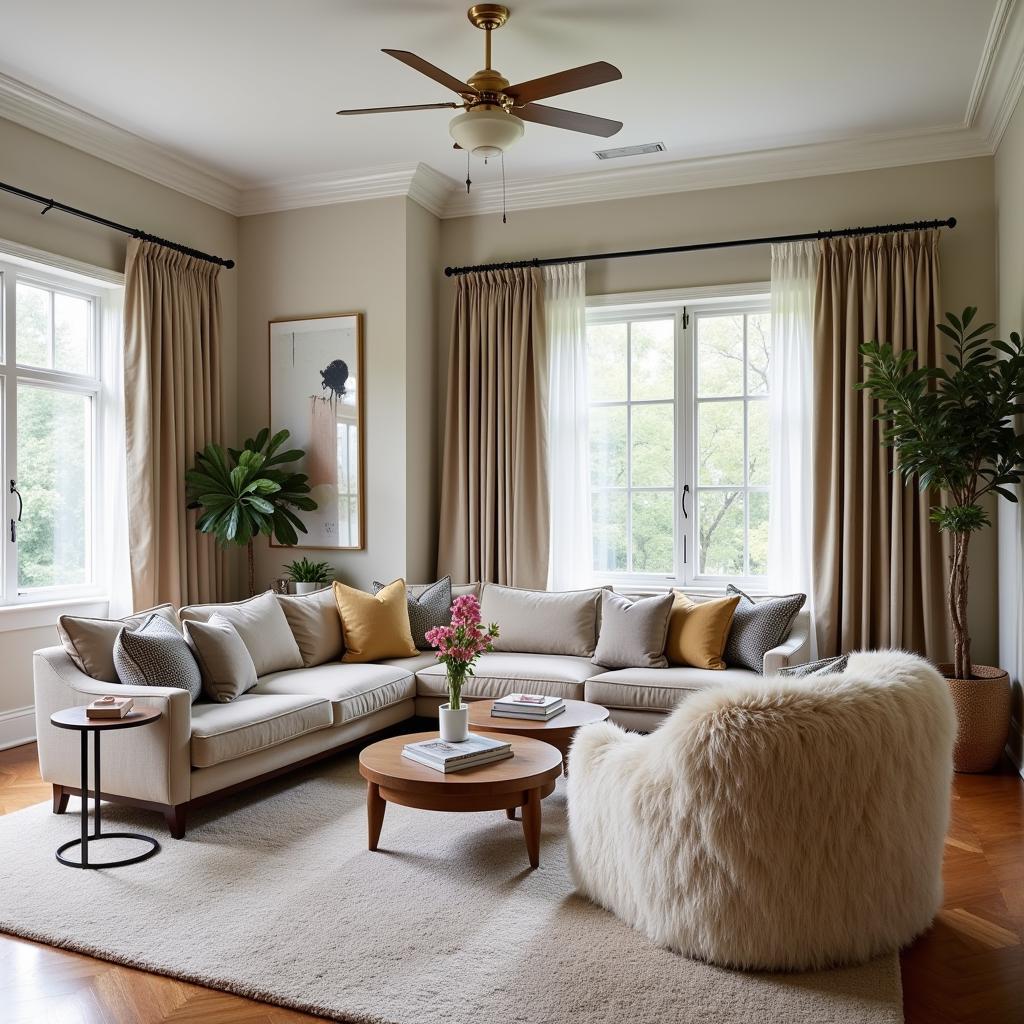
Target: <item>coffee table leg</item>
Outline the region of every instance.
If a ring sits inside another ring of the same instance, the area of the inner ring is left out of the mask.
[[[515,820],[516,814],[516,807],[510,807],[506,809],[506,815],[509,820]]]
[[[367,787],[368,846],[369,851],[376,851],[386,810],[386,801],[380,796],[379,787],[376,783],[368,782]]]
[[[523,816],[523,830],[531,867],[535,868],[539,866],[540,839],[541,825],[541,807],[540,792],[539,788],[532,788],[527,795],[527,802],[522,806]]]

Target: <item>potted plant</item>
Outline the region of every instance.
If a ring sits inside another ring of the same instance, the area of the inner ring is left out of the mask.
[[[467,677],[473,674],[473,665],[482,653],[493,651],[493,640],[499,636],[499,628],[495,622],[485,628],[481,621],[479,600],[471,595],[465,595],[455,599],[451,607],[451,624],[432,628],[425,633],[425,640],[438,650],[437,659],[446,666],[449,702],[439,707],[440,737],[447,742],[462,742],[468,737],[468,708],[461,702],[461,691]]]
[[[287,467],[305,455],[298,449],[281,450],[290,433],[285,429],[270,437],[269,428],[263,428],[253,440],[247,439],[242,450],[227,449],[212,443],[196,454],[194,467],[185,473],[188,508],[201,510],[196,525],[198,531],[213,534],[219,544],[246,546],[248,558],[248,587],[250,596],[255,595],[254,538],[259,535],[272,536],[281,544],[296,545],[299,531],[308,532],[295,511],[314,511],[318,504],[309,496],[310,488],[305,474],[291,472]]]
[[[1010,714],[1010,682],[1003,669],[973,664],[967,620],[968,596],[968,550],[972,534],[992,524],[984,500],[990,493],[1017,502],[1011,488],[1024,477],[1024,435],[1016,429],[1015,417],[1024,411],[1024,346],[1018,333],[1012,333],[1009,342],[986,337],[994,325],[989,323],[970,330],[977,308],[968,307],[959,318],[949,312],[937,328],[953,342],[947,368],[916,367],[914,351],[894,352],[891,345],[874,342],[860,346],[867,377],[855,387],[868,391],[881,407],[877,417],[885,426],[882,442],[896,451],[896,469],[906,481],[915,477],[922,491],[934,493],[941,501],[931,508],[931,519],[951,537],[950,576],[947,596],[954,655],[953,665],[940,666],[949,682],[960,725],[953,763],[958,771],[987,771],[997,762],[1005,745]]]
[[[294,583],[296,594],[305,594],[317,591],[333,579],[333,567],[328,563],[323,561],[314,563],[304,557],[284,566],[289,579]]]

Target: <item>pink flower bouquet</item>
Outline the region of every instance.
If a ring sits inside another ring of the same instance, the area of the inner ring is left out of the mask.
[[[437,659],[446,666],[451,711],[460,710],[461,690],[467,676],[473,675],[473,665],[482,653],[493,651],[493,640],[500,635],[497,623],[491,623],[485,628],[481,621],[479,600],[474,596],[466,595],[455,599],[451,607],[452,616],[450,625],[435,627],[426,632],[425,638],[437,651]]]

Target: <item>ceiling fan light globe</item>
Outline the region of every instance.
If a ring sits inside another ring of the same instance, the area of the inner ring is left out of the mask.
[[[524,132],[524,122],[516,116],[494,107],[479,107],[453,117],[449,127],[450,135],[461,148],[476,155],[487,158],[499,155],[521,138]]]

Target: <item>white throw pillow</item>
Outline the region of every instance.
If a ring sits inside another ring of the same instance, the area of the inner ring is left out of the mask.
[[[589,658],[594,654],[597,641],[599,606],[602,592],[601,588],[577,591],[551,592],[520,589],[485,583],[481,598],[481,615],[484,623],[497,622],[501,634],[494,644],[495,651],[573,656]]]

